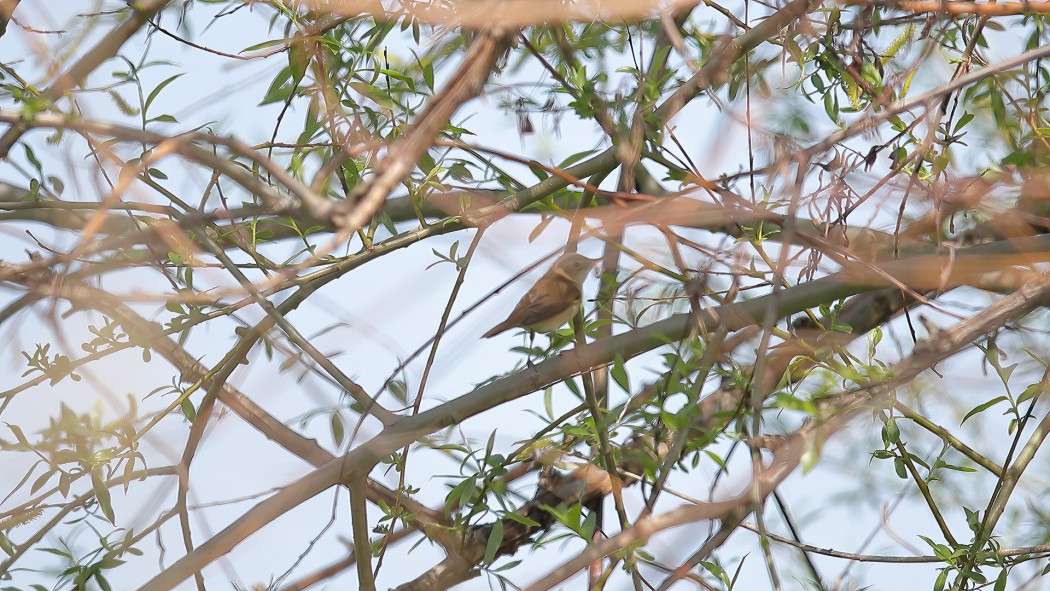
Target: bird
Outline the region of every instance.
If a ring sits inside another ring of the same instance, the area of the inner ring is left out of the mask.
[[[538,280],[518,302],[508,317],[484,334],[481,338],[490,338],[514,327],[526,328],[532,336],[537,332],[550,332],[559,328],[575,315],[582,301],[582,283],[587,274],[599,261],[573,252],[565,254],[557,259],[551,269]]]

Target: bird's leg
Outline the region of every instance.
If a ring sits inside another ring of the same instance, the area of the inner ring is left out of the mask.
[[[535,332],[530,330],[528,331],[529,337],[529,343],[527,357],[527,365],[530,369],[534,365],[531,359],[534,346]]]

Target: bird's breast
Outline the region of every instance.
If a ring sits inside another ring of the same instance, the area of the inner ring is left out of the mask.
[[[536,332],[550,332],[559,328],[573,317],[577,312],[579,305],[579,301],[575,301],[574,303],[563,311],[546,319],[542,320],[531,325],[527,328]]]

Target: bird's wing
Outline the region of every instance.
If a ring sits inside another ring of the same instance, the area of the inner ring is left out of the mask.
[[[582,287],[571,281],[557,281],[542,287],[543,277],[539,282],[522,297],[506,320],[500,323],[481,336],[486,339],[514,327],[528,327],[553,318],[564,312],[568,306],[574,304],[578,305],[582,297]]]
[[[515,318],[517,326],[528,326],[539,323],[563,312],[568,302],[579,302],[582,296],[581,287],[573,283],[560,281],[555,284],[555,289],[550,289],[540,292],[534,289],[526,293],[515,308],[508,319]]]

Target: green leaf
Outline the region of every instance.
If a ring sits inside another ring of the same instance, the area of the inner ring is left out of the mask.
[[[884,444],[888,447],[892,444],[900,443],[900,432],[894,418],[890,417],[885,423],[882,430],[882,436]]]
[[[97,470],[91,472],[91,477],[92,485],[95,496],[104,515],[111,523],[115,523],[115,517],[112,505],[110,493]]]
[[[985,576],[979,572],[975,571],[965,571],[960,574],[964,577],[972,580],[983,585],[988,581]]]
[[[965,112],[960,118],[958,122],[954,125],[953,129],[953,133],[957,132],[967,124],[974,118],[973,113]]]
[[[19,426],[8,423],[5,423],[15,436],[19,443],[29,449],[34,449],[32,445],[28,441],[22,430]]]
[[[581,390],[579,385],[575,379],[569,378],[571,379],[566,379],[563,383],[574,396],[579,399],[583,401],[584,395]],[[550,417],[553,418],[553,415]]]
[[[937,578],[934,585],[934,591],[942,591],[945,589],[948,575],[948,569],[944,568],[946,569],[941,569],[940,573]]]
[[[813,469],[819,462],[822,450],[820,438],[807,438],[807,440],[801,460],[803,469],[803,473],[807,473]],[[723,467],[724,471],[728,472],[728,467]],[[723,462],[722,466],[726,466]]]
[[[614,358],[612,367],[610,371],[610,375],[618,386],[626,392],[630,393],[630,385],[629,378],[625,369],[624,362],[621,356],[618,355]]]
[[[339,413],[337,412],[332,413],[330,421],[333,437],[337,446],[341,446],[345,435],[343,422]]]
[[[64,190],[64,183],[60,178],[53,176],[48,176],[47,179],[48,183],[52,186],[53,189],[56,194],[61,194]]]
[[[484,564],[492,564],[501,545],[503,540],[504,533],[502,521],[496,521],[493,526],[486,544],[486,548],[483,560]]]
[[[998,88],[992,87],[989,93],[989,98],[994,119],[998,126],[1003,127],[1006,122],[1006,108],[1002,92]]]
[[[492,570],[491,572],[500,572],[512,569],[518,565],[523,561],[519,560],[515,560],[507,563],[499,567]]]
[[[446,512],[450,512],[453,506],[463,507],[468,505],[476,486],[476,475],[467,478],[458,484],[451,490],[446,498],[446,505],[445,503]]]
[[[873,355],[876,348],[883,338],[883,333],[881,327],[876,327],[868,333],[870,354]]]
[[[305,75],[308,68],[311,57],[308,46],[313,45],[305,38],[297,38],[289,44],[288,58],[289,68],[291,72],[291,78],[294,84],[298,84]]]
[[[713,451],[706,449],[702,451],[708,454],[708,459],[717,464],[719,469],[724,472],[729,473],[729,465],[725,463],[727,462],[724,460]]]
[[[1017,400],[1017,404],[1021,404],[1030,399],[1043,393],[1046,388],[1046,384],[1043,382],[1038,382],[1028,386],[1019,396]]]
[[[1008,578],[1008,570],[1005,568],[1003,568],[997,578],[996,582],[994,586],[994,591],[1005,591]]]
[[[590,156],[595,153],[595,150],[587,150],[578,152],[571,155],[564,159],[558,166],[558,168],[566,168]]]
[[[163,81],[152,90],[144,102],[143,111],[144,113],[148,111],[153,102],[164,88],[184,74],[180,73],[172,76]]]
[[[964,472],[969,473],[976,472],[977,470],[973,468],[969,467],[960,466],[949,464],[940,460],[938,460],[935,465],[935,468],[941,468],[949,470]]]
[[[719,565],[713,562],[705,561],[701,561],[700,563],[704,568],[706,570],[718,579],[724,584],[728,586],[730,585],[730,580],[724,569]]]
[[[534,527],[538,527],[541,525],[539,523],[525,516],[521,515],[517,513],[510,512],[505,514],[504,517],[511,520],[522,524],[527,526]]]
[[[290,96],[294,85],[290,83],[292,73],[290,68],[284,68],[278,74],[272,82],[259,106],[273,103],[286,101]]]
[[[42,172],[42,166],[40,162],[36,157],[32,149],[27,145],[23,144],[23,148],[25,153],[26,158],[30,163],[38,172]]]
[[[421,64],[421,72],[425,84],[432,92],[434,89],[434,68],[432,62],[430,61]]]
[[[530,233],[528,237],[528,242],[532,242],[542,234],[542,233],[549,225],[555,218],[552,216],[544,216],[541,220],[536,226]]]
[[[406,83],[411,85],[413,81],[410,77],[400,72],[394,70],[386,69],[379,69],[379,73]]]
[[[597,512],[588,512],[587,516],[583,521],[579,527],[578,532],[583,538],[589,542],[593,539],[597,524]]]
[[[196,412],[191,400],[187,398],[180,403],[180,409],[185,417],[191,422],[195,421]]]
[[[908,474],[906,466],[902,458],[896,457],[894,460],[894,466],[896,474],[902,479],[908,479]]]
[[[275,39],[266,41],[253,45],[247,47],[241,50],[239,53],[244,53],[266,48],[286,45],[288,40],[286,39]]]
[[[30,491],[31,494],[34,493],[44,486],[57,471],[57,468],[51,468],[43,473],[40,477],[37,478],[31,486]]]
[[[877,88],[882,85],[882,77],[875,65],[869,62],[865,62],[862,66],[861,71],[861,77]]]
[[[1008,400],[1006,396],[1000,396],[979,405],[968,412],[964,417],[960,423],[960,425],[964,423],[973,416],[1001,402]]]
[[[952,562],[953,557],[951,549],[947,546],[942,544],[935,544],[933,547],[934,554],[940,559],[946,562]]]
[[[0,548],[3,552],[9,556],[14,555],[15,549],[13,545],[7,536],[0,530]]]

